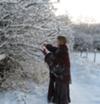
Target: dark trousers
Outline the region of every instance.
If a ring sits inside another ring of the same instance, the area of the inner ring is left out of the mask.
[[[68,83],[67,88],[67,97],[69,104],[71,102],[70,93],[70,85]]]
[[[55,76],[54,75],[50,73],[50,78],[48,91],[48,99],[47,97],[48,101],[49,102],[53,102],[54,101],[54,97],[55,93],[54,95],[55,91]]]

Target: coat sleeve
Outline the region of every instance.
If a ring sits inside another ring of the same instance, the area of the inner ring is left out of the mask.
[[[45,55],[44,61],[47,63],[50,61],[50,57],[51,53],[49,53]]]
[[[54,63],[54,57],[53,53],[48,53],[47,56],[46,54],[44,59],[45,61],[48,65],[53,67]]]
[[[51,45],[52,44],[47,44],[46,47],[49,51],[55,53],[57,49],[58,48]]]

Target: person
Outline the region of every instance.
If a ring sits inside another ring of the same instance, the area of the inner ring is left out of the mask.
[[[52,86],[54,87],[50,86],[52,88],[48,88],[51,89],[53,88],[53,92],[54,92],[52,96],[53,96],[53,102],[55,102],[57,104],[67,104],[71,102],[70,95],[70,88],[69,84],[71,83],[71,78],[70,65],[70,61],[69,57],[68,48],[66,44],[67,43],[67,39],[63,36],[58,36],[57,38],[57,42],[58,46],[56,47],[55,47],[50,44],[46,44],[44,45],[46,49],[47,50],[51,53],[53,57],[52,64],[53,64],[51,69],[52,74],[54,77],[53,81],[54,81],[52,85],[54,85]]]
[[[49,80],[50,78],[49,82],[48,95],[47,97],[48,103],[53,103],[54,102],[54,98],[55,86],[55,77],[53,73],[54,61],[54,54],[53,53],[48,51],[48,50],[44,48],[42,52],[44,53],[45,57],[44,59],[47,64],[49,68],[49,78],[50,76]]]

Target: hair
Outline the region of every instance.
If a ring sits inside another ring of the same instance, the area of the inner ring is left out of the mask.
[[[67,43],[67,40],[65,36],[58,36],[57,39],[58,40],[60,45],[63,45]]]

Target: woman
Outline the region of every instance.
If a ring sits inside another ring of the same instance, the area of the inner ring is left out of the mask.
[[[54,59],[55,61],[54,54],[52,52],[48,52],[48,51],[45,47],[44,50],[42,52],[44,53],[45,57],[45,61],[48,65],[49,69],[49,83],[48,94],[48,98],[47,96],[48,103],[53,103],[54,101],[54,97],[55,93],[54,95],[55,91],[55,76],[53,72],[54,66]]]
[[[53,99],[56,104],[68,104],[70,101],[70,93],[69,84],[71,83],[71,79],[70,66],[70,61],[68,51],[67,44],[66,46],[67,41],[65,37],[63,36],[58,36],[57,39],[58,46],[57,47],[53,47],[53,46],[49,44],[45,45],[46,49],[52,53],[53,53],[54,57],[54,60],[52,61],[53,63],[52,72],[55,77],[55,81],[54,92],[54,99]]]

